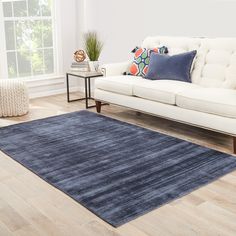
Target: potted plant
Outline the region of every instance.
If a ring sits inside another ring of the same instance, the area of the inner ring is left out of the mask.
[[[90,60],[89,65],[91,71],[97,71],[99,66],[98,60],[101,53],[103,47],[103,43],[100,41],[96,32],[89,32],[84,35],[85,43],[85,50],[87,55]]]

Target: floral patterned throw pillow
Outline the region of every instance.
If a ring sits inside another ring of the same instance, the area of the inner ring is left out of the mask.
[[[146,75],[148,68],[148,67],[150,60],[150,55],[152,52],[164,54],[164,53],[168,53],[168,51],[167,47],[163,46],[164,47],[149,49],[145,48],[141,48],[137,47],[132,51],[135,55],[134,56],[134,60],[131,66],[130,67],[129,72],[128,74],[136,76],[140,76],[144,77]]]

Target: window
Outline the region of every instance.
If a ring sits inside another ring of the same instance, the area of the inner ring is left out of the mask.
[[[2,23],[3,31],[6,34],[0,36],[5,38],[5,43],[3,56],[5,57],[5,71],[8,78],[19,78],[17,77],[25,78],[53,74],[55,73],[55,54],[54,31],[53,6],[53,0],[2,0]]]

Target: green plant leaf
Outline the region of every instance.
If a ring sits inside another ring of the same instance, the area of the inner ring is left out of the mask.
[[[85,50],[91,62],[92,61],[98,61],[100,55],[103,47],[103,43],[100,41],[96,32],[89,32],[84,35],[85,43]]]

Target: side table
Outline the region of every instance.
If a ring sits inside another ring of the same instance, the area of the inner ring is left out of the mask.
[[[82,100],[85,100],[86,104],[86,109],[90,108],[95,107],[95,105],[89,106],[88,103],[90,99],[94,100],[95,99],[91,97],[91,78],[100,77],[104,75],[100,72],[84,72],[70,71],[66,73],[67,92],[67,100],[68,104],[70,102]],[[84,79],[85,93],[85,97],[76,99],[70,100],[70,91],[69,80],[70,76],[73,76],[82,79]]]

